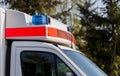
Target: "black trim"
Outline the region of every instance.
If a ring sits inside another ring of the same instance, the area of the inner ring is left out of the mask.
[[[58,72],[57,61],[57,57],[59,56],[55,55],[54,56],[55,62],[54,66],[55,64],[55,72],[56,76],[58,76]]]
[[[7,41],[9,42],[5,44],[7,45],[6,53],[5,66],[5,76],[10,76],[10,67],[11,55],[11,49],[12,41]]]

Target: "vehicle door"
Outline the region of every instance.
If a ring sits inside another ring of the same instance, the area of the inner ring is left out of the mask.
[[[17,42],[13,42],[12,46],[11,57],[10,72],[10,76],[80,76],[77,71],[72,64],[69,63],[64,57],[58,50],[61,50],[59,49],[55,46],[51,44],[38,42],[28,41],[15,41]]]

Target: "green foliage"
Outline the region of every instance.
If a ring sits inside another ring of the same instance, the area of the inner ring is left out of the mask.
[[[119,76],[120,74],[120,56],[116,56],[112,66],[113,67],[113,71],[111,76]]]
[[[9,8],[18,10],[32,15],[35,14],[43,14],[48,15],[60,20],[62,22],[67,24],[68,16],[72,15],[70,13],[70,12],[72,9],[76,4],[75,4],[77,0],[9,0],[5,0],[7,5],[8,4],[9,4]],[[70,1],[71,1],[73,2],[71,3]]]
[[[110,76],[118,76],[120,75],[119,71],[120,71],[119,67],[120,65],[120,61],[116,61],[116,57],[118,59],[120,55],[120,23],[120,8],[119,3],[120,1],[116,0],[103,0],[105,7],[100,8],[96,7],[93,8],[92,6],[96,3],[91,1],[93,0],[85,0],[83,3],[85,4],[77,4],[78,6],[78,10],[80,13],[79,17],[81,18],[81,22],[82,26],[86,27],[86,31],[85,35],[86,37],[84,39],[86,42],[87,43],[85,47],[86,48],[86,52],[84,49],[83,53],[84,51],[88,56],[89,57],[95,62]],[[96,10],[96,9],[100,9],[100,13],[97,11]],[[79,47],[80,49],[82,48],[80,47]]]
[[[7,0],[5,1],[11,6],[8,8],[16,9],[20,11],[25,12],[29,14],[34,14],[38,13],[50,15],[54,14],[56,11],[56,6],[59,4],[61,4],[61,1],[57,0],[9,0],[11,1]]]

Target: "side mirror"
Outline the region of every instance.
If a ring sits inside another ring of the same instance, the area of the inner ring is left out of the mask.
[[[69,72],[66,72],[66,74],[65,72],[63,76],[74,76],[73,73]]]

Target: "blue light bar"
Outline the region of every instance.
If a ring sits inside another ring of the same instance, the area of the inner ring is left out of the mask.
[[[37,25],[49,24],[50,20],[49,19],[46,15],[36,15],[32,16],[32,24]]]

